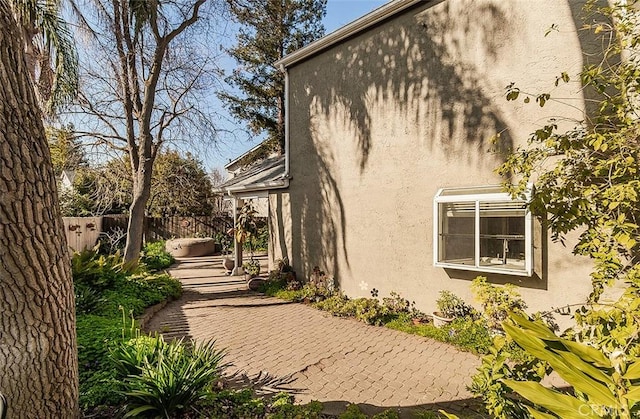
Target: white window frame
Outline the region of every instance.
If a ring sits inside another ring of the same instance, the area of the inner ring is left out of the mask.
[[[433,260],[434,266],[443,268],[521,276],[533,276],[533,219],[529,210],[525,208],[525,260],[524,269],[493,268],[493,267],[480,265],[480,203],[510,202],[520,202],[524,204],[530,199],[530,187],[523,200],[514,199],[507,192],[499,192],[500,186],[482,187],[444,188],[439,189],[434,198],[433,215]],[[447,203],[468,203],[475,202],[474,259],[474,265],[466,265],[439,261],[440,249],[440,239],[439,234],[440,224],[440,204]]]

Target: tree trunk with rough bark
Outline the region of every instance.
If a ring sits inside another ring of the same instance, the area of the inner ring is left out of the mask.
[[[150,197],[151,185],[151,178],[153,166],[153,160],[148,158],[145,162],[139,163],[138,170],[133,171],[133,199],[130,208],[129,222],[127,233],[127,240],[124,253],[124,257],[125,261],[130,262],[137,261],[139,257],[143,242],[144,234],[144,226],[146,209],[146,205]]]
[[[78,399],[78,380],[74,298],[69,256],[59,209],[54,175],[39,109],[26,65],[20,34],[5,0],[0,0],[0,369],[0,390],[8,399],[10,418],[75,418],[79,416]]]

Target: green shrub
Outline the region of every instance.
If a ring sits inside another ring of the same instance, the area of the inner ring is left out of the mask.
[[[225,389],[217,392],[212,392],[201,404],[202,408],[205,409],[209,417],[216,418],[234,419],[257,418],[265,417],[267,406],[264,399],[255,396],[254,392],[249,389],[243,389],[238,391]]]
[[[350,299],[342,294],[338,293],[326,299],[315,304],[315,307],[330,312],[332,315],[340,317],[353,317],[367,324],[374,325],[381,325],[391,320],[396,315],[377,300],[373,298],[364,298]]]
[[[275,395],[271,401],[266,417],[270,419],[318,419],[322,417],[322,404],[316,401],[313,401],[305,405],[293,405],[293,396],[287,393],[282,392]]]
[[[344,317],[355,316],[355,311],[351,311],[353,307],[348,305],[349,298],[341,293],[337,293],[329,298],[315,304],[315,307],[328,312],[335,316],[340,317]]]
[[[412,305],[408,300],[404,298],[399,294],[392,290],[389,297],[384,297],[382,300],[385,307],[391,312],[396,314],[407,313],[411,311]]]
[[[141,262],[151,271],[158,271],[167,268],[175,263],[175,259],[170,253],[165,250],[165,241],[147,242],[144,247],[141,258]]]
[[[396,411],[392,410],[386,410],[382,412],[374,415],[373,415],[371,419],[399,419],[400,417],[398,413]]]
[[[274,271],[269,275],[269,279],[261,284],[259,291],[269,296],[275,296],[277,293],[286,289],[287,283],[286,279],[282,278],[278,276],[273,279],[272,278]]]
[[[370,298],[357,298],[347,302],[345,310],[349,312],[353,311],[357,319],[371,325],[381,325],[390,320],[392,313],[376,299]]]
[[[483,315],[487,322],[488,327],[494,330],[502,330],[502,322],[508,317],[508,313],[513,312],[523,313],[527,306],[516,290],[516,286],[512,284],[507,284],[501,287],[490,284],[485,277],[480,276],[473,280],[471,287],[475,297],[482,305]]]
[[[448,290],[441,290],[439,296],[436,302],[439,311],[445,318],[462,318],[466,317],[474,319],[479,317],[477,311],[471,306],[464,301],[464,300]]]
[[[127,398],[127,412],[125,417],[134,417],[143,413],[170,417],[175,413],[184,409],[205,398],[226,365],[222,363],[224,351],[216,349],[213,341],[197,343],[192,341],[187,344],[181,340],[166,342],[160,335],[152,338],[144,337],[121,343],[110,352],[110,357],[120,375],[122,382],[122,391]]]
[[[339,419],[367,419],[367,415],[361,412],[360,407],[356,404],[352,404],[348,405],[345,411],[339,417]]]
[[[74,283],[75,302],[76,314],[87,314],[100,311],[104,306],[107,301],[100,291],[83,284]]]
[[[350,404],[343,413],[339,415],[338,419],[367,419],[370,417],[363,413],[362,412],[357,404]],[[371,416],[371,419],[399,419],[399,414],[392,410],[386,410],[382,412]]]
[[[92,315],[77,315],[77,328],[80,395],[79,399],[81,407],[85,409],[105,404],[115,405],[122,401],[122,396],[117,393],[117,387],[116,372],[108,360],[109,349],[111,345],[122,337],[123,324],[120,316],[107,317]]]
[[[77,329],[80,390],[80,405],[85,410],[93,409],[101,405],[115,406],[123,402],[123,397],[118,391],[117,371],[108,360],[109,351],[115,344],[123,339],[126,320],[122,318],[125,312],[133,316],[141,315],[145,308],[171,297],[178,297],[181,292],[180,282],[166,274],[149,274],[143,269],[128,269],[118,255],[100,255],[94,250],[74,255],[73,260],[74,287],[76,296]]]
[[[117,283],[133,271],[125,265],[119,254],[109,255],[99,255],[97,249],[93,249],[73,254],[72,260],[72,272],[74,284],[81,285],[97,290],[102,290],[113,287]]]

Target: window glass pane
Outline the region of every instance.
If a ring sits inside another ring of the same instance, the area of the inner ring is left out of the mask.
[[[440,222],[439,237],[439,262],[453,263],[467,265],[475,265],[475,246],[474,242],[475,228],[475,203],[469,202],[467,203],[443,203],[439,204],[439,218]]]
[[[480,208],[480,265],[513,270],[518,269],[525,270],[525,211],[524,204],[520,202],[495,202],[490,203],[481,203]]]

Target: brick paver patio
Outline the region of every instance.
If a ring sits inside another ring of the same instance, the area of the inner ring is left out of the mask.
[[[336,318],[324,312],[302,304],[289,303],[248,291],[242,277],[226,277],[219,257],[182,259],[170,273],[182,280],[185,291],[180,299],[169,304],[151,319],[147,328],[161,332],[168,337],[186,337],[198,340],[215,339],[220,347],[228,348],[226,360],[233,363],[232,370],[241,370],[251,377],[263,372],[275,377],[290,377],[290,383],[285,385],[301,403],[319,399],[328,411],[339,411],[348,403],[359,403],[363,411],[371,413],[388,408],[396,408],[403,417],[411,417],[416,410],[441,408],[469,417],[478,417],[480,403],[465,389],[480,362],[478,357],[439,342],[381,327],[368,326],[353,319]]]

